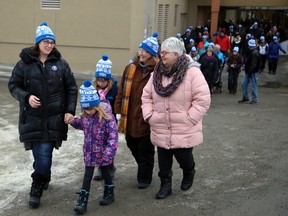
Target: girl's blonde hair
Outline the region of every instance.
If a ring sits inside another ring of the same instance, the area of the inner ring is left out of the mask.
[[[99,119],[99,122],[101,122],[103,118],[109,120],[107,119],[111,119],[111,115],[109,115],[101,105],[97,105],[99,106],[95,106],[88,109],[92,109],[96,111],[95,113],[95,117],[96,115]],[[85,109],[83,109],[82,114],[83,117],[87,117],[88,115],[85,111]]]
[[[107,87],[109,91],[112,87],[113,85],[113,80],[111,79],[101,78],[103,79],[107,80],[108,82],[108,84]],[[100,77],[98,78],[96,77],[94,81],[94,86],[96,89],[97,91],[99,88],[99,87],[97,83],[97,80],[100,79]]]

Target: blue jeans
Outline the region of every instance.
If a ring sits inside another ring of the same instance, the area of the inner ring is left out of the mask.
[[[257,73],[254,73],[249,75],[245,73],[245,75],[241,85],[242,93],[244,101],[245,100],[249,100],[248,91],[248,87],[249,83],[251,83],[252,93],[252,101],[257,102],[258,102],[258,92],[257,77]]]
[[[34,163],[33,165],[35,172],[43,175],[50,178],[51,174],[52,159],[52,155],[54,147],[54,142],[44,141],[38,141],[36,142],[32,142],[33,147],[32,150],[33,155],[34,159]]]

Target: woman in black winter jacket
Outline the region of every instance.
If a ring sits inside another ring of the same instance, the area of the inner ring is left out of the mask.
[[[53,33],[44,21],[37,27],[36,32],[35,46],[23,49],[20,55],[21,60],[17,62],[13,70],[8,85],[9,90],[12,96],[18,100],[20,105],[19,124],[20,142],[23,142],[26,150],[32,150],[34,160],[33,165],[34,171],[31,176],[33,180],[31,188],[29,203],[30,207],[38,207],[40,203],[40,199],[42,195],[43,189],[47,188],[51,177],[52,154],[54,148],[58,149],[61,145],[62,141],[67,139],[68,127],[66,123],[70,123],[74,118],[77,100],[77,86],[74,77],[68,64],[61,56],[60,52],[55,47],[55,37]]]
[[[206,52],[202,54],[199,60],[197,61],[201,64],[200,68],[202,72],[209,87],[211,95],[213,92],[213,90],[214,84],[217,78],[217,74],[219,69],[219,60],[215,53],[211,50],[213,49],[208,48]]]

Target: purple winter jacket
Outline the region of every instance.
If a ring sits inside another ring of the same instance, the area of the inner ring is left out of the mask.
[[[114,115],[111,115],[111,119],[102,119],[102,122],[99,122],[99,118],[96,116],[79,117],[75,117],[73,123],[70,125],[76,129],[83,130],[84,134],[84,143],[83,147],[84,161],[85,166],[93,167],[106,166],[112,164],[118,147],[118,131],[116,121]]]

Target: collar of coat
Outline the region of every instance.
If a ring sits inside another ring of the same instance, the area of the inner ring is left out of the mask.
[[[20,58],[22,59],[24,63],[28,64],[32,64],[33,62],[37,62],[39,61],[39,57],[37,53],[35,53],[34,49],[33,51],[33,47],[23,48],[20,54]],[[55,47],[54,49],[48,56],[47,61],[55,59],[56,60],[61,58],[61,54]]]

